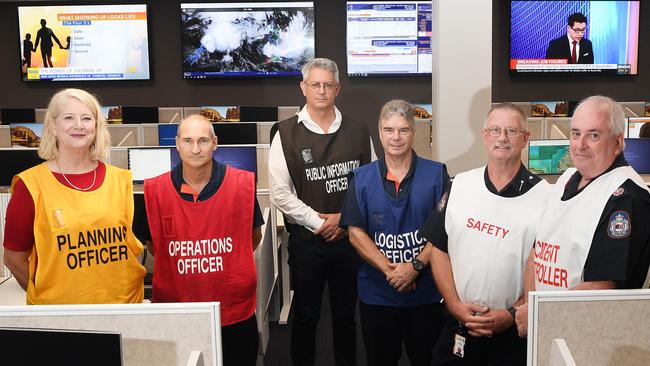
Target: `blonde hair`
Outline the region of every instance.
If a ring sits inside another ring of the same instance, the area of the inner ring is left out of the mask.
[[[59,154],[58,145],[56,138],[51,131],[52,125],[57,117],[62,113],[61,108],[63,103],[69,99],[76,99],[88,107],[96,121],[94,142],[89,149],[90,158],[93,160],[104,160],[108,158],[110,145],[110,134],[108,130],[106,119],[101,111],[101,106],[96,97],[85,90],[71,88],[59,91],[52,97],[48,105],[43,128],[43,134],[38,152],[39,156],[45,160],[51,160],[57,158]]]

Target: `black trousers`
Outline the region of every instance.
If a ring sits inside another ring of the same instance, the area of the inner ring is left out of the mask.
[[[222,341],[223,366],[255,366],[257,359],[259,339],[256,315],[254,313],[251,317],[243,321],[226,326],[221,327]]]
[[[410,307],[399,307],[371,305],[359,301],[360,319],[368,366],[397,366],[401,357],[402,345],[403,341],[411,366],[430,366],[432,358],[433,347],[443,327],[442,309],[443,305],[439,303],[429,304]]]
[[[334,357],[336,366],[356,365],[356,335],[355,310],[357,299],[357,274],[360,258],[346,237],[338,242],[330,243],[318,237],[313,237],[302,228],[293,228],[289,237],[289,262],[294,293],[292,302],[293,316],[291,331],[291,353],[293,365],[314,365],[315,355],[316,331],[320,316],[323,291],[326,282],[329,290],[330,308],[332,319]]]
[[[479,366],[483,365],[498,366],[505,366],[526,365],[527,342],[519,337],[515,324],[503,332],[495,335],[489,338],[485,337],[473,337],[466,334],[466,341],[464,349],[464,357],[461,358],[453,354],[452,350],[455,340],[455,335],[459,328],[459,322],[448,314],[448,319],[434,349],[434,361],[433,365],[438,366],[456,365]]]

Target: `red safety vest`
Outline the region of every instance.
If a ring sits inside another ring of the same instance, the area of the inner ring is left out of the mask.
[[[147,215],[155,251],[152,302],[196,302],[219,301],[221,305],[221,325],[225,326],[248,319],[255,311],[256,272],[252,244],[252,233],[255,191],[254,174],[228,166],[224,179],[217,192],[206,201],[190,202],[181,198],[173,185],[170,172],[145,181],[145,200]]]

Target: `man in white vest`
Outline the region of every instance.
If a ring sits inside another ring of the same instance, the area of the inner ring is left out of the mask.
[[[650,261],[650,226],[647,221],[650,216],[650,194],[647,185],[623,157],[625,119],[623,109],[612,99],[602,96],[592,96],[580,103],[571,121],[570,154],[575,166],[564,173],[558,180],[550,194],[535,242],[535,248],[528,259],[526,288],[539,291],[552,290],[581,290],[642,288],[645,281]],[[517,323],[520,335],[525,336],[527,332],[527,305],[517,309]]]
[[[434,349],[434,365],[524,365],[526,357],[526,342],[518,337],[514,319],[515,307],[523,302],[525,265],[535,238],[538,222],[541,217],[550,185],[527,170],[521,160],[521,153],[530,137],[524,113],[516,105],[505,103],[494,106],[488,114],[482,134],[487,153],[487,166],[458,174],[448,185],[435,210],[420,233],[433,244],[431,264],[436,284],[442,295],[450,316]]]

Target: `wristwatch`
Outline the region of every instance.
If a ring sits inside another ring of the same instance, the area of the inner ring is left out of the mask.
[[[414,258],[411,263],[412,263],[413,267],[418,273],[422,271],[423,270],[425,266],[424,263],[416,258]]]

